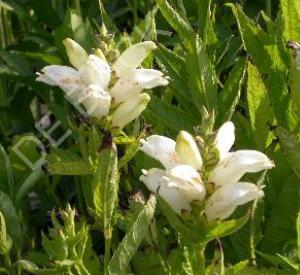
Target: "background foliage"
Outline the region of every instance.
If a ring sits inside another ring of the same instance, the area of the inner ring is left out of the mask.
[[[300,72],[299,50],[297,44],[288,41],[300,42],[300,6],[297,0],[265,1],[227,1],[207,0],[203,1],[163,0],[115,0],[107,1],[61,0],[0,0],[0,221],[1,233],[0,237],[1,271],[8,274],[24,270],[38,274],[101,274],[108,261],[110,274],[132,273],[137,274],[195,274],[191,266],[192,258],[176,240],[176,233],[162,214],[162,206],[157,207],[154,215],[156,199],[152,196],[147,200],[149,193],[138,180],[141,169],[153,167],[153,161],[137,151],[138,139],[146,134],[155,133],[175,137],[178,131],[183,129],[193,132],[193,128],[201,123],[202,105],[216,114],[216,128],[229,119],[234,121],[237,129],[236,148],[256,149],[264,152],[275,161],[276,167],[265,178],[265,197],[244,227],[232,235],[210,243],[207,249],[207,265],[216,271],[224,252],[226,272],[232,274],[289,274],[299,271],[300,228],[298,214],[300,207],[300,153],[299,132],[300,98],[299,94]],[[152,92],[150,106],[143,114],[142,118],[126,129],[129,136],[114,140],[118,145],[119,163],[113,146],[96,155],[101,142],[96,128],[91,136],[83,123],[78,127],[78,118],[60,90],[35,82],[35,72],[47,64],[69,64],[62,42],[64,38],[71,37],[87,49],[101,46],[101,26],[103,22],[121,49],[145,39],[157,40],[158,50],[143,64],[160,68],[171,80],[169,87]],[[57,148],[53,147],[45,131],[39,130],[40,120],[49,110],[49,122],[59,121],[60,125],[50,136],[56,140],[70,128],[74,133]],[[33,163],[46,153],[48,164],[33,171],[14,151],[15,145]],[[22,137],[32,135],[42,142],[43,147],[31,139],[18,144]],[[105,248],[108,241],[114,255],[110,261]],[[111,232],[110,225],[115,227],[111,240],[99,232]],[[86,157],[87,152],[94,154],[90,162]],[[97,162],[108,164],[97,170]],[[105,206],[106,200],[115,202]],[[120,167],[120,176],[114,171]],[[120,177],[119,188],[116,182]],[[238,209],[243,214],[245,209]]]

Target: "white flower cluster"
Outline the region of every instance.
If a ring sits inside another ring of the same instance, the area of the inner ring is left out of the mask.
[[[94,54],[89,55],[81,46],[71,39],[67,39],[64,41],[70,62],[75,68],[66,66],[52,65],[44,67],[38,75],[37,81],[43,82],[53,86],[58,86],[69,96],[72,101],[83,104],[89,116],[101,119],[111,114],[112,127],[117,127],[122,128],[140,115],[146,107],[150,99],[149,95],[145,93],[140,93],[144,89],[150,89],[159,86],[164,86],[168,84],[168,80],[163,77],[163,73],[157,70],[151,69],[137,69],[150,51],[157,47],[152,41],[145,41],[134,45],[125,50],[111,66],[107,61]],[[110,83],[114,77],[114,83]]]
[[[200,175],[203,169],[203,163],[201,155],[194,138],[188,133],[182,130],[179,134],[176,142],[169,138],[157,135],[153,135],[142,141],[142,147],[140,148],[144,153],[161,162],[165,170],[154,168],[147,171],[143,170],[143,175],[139,178],[148,188],[151,192],[158,193],[172,207],[174,211],[180,214],[184,211],[191,211],[191,203],[196,201],[205,203],[204,212],[208,221],[226,219],[234,212],[237,206],[262,197],[264,194],[261,188],[252,183],[239,181],[245,173],[253,173],[272,168],[274,165],[265,154],[254,150],[240,150],[233,152],[229,152],[235,140],[234,125],[232,122],[226,122],[221,126],[216,135],[215,142],[215,147],[218,149],[220,158],[214,169],[209,173],[207,182],[203,182]],[[208,194],[206,187],[210,184],[214,185],[214,190],[212,194]]]

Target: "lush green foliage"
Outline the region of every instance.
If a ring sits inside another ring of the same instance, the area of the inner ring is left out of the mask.
[[[198,274],[295,274],[300,271],[300,91],[300,45],[300,6],[297,0],[228,2],[211,0],[115,0],[109,1],[81,0],[0,0],[0,238],[0,274],[21,274],[25,272],[36,274]],[[266,175],[246,176],[253,182],[264,182],[265,199],[246,207],[239,207],[233,219],[218,223],[195,225],[194,221],[176,215],[165,201],[152,195],[139,180],[141,170],[153,167],[154,161],[138,151],[139,140],[153,132],[174,138],[181,129],[191,132],[205,121],[203,106],[211,114],[215,115],[215,129],[229,119],[236,124],[236,149],[247,148],[262,151],[275,161],[276,167]],[[145,68],[158,68],[170,77],[170,85],[150,91],[151,101],[141,117],[121,131],[111,133],[83,119],[67,100],[59,89],[35,81],[35,72],[50,64],[70,64],[62,40],[70,36],[87,50],[104,47],[102,42],[110,43],[112,39],[121,51],[130,45],[145,40],[154,40],[159,47],[142,63]],[[102,23],[106,26],[109,36],[104,37]]]

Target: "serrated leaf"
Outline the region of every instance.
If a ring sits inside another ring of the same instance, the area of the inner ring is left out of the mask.
[[[257,251],[257,254],[261,256],[262,258],[278,267],[287,268],[287,269],[297,271],[298,269],[298,265],[292,262],[292,261],[285,257],[277,253],[274,255],[263,253],[259,251]]]
[[[49,255],[50,259],[56,260],[60,260],[61,261],[67,259],[68,255],[68,245],[67,238],[63,235],[62,231],[59,231],[59,232],[53,240],[48,239],[44,233],[42,231],[42,244],[44,249],[47,253]]]
[[[280,0],[281,11],[283,16],[284,30],[284,36],[286,40],[287,41],[291,40],[296,41],[300,41],[300,33],[299,29],[300,15],[300,9],[299,2],[296,0]]]
[[[235,232],[245,225],[249,218],[249,214],[246,214],[246,215],[238,219],[229,220],[225,221],[219,221],[214,223],[210,223],[205,226],[200,228],[200,233],[199,231],[200,239],[204,242],[208,242],[216,238],[224,237],[229,235]]]
[[[160,120],[166,125],[170,127],[176,131],[185,130],[190,131],[194,128],[192,127],[195,126],[200,122],[197,122],[191,114],[183,111],[178,108],[159,99],[152,97],[152,99],[150,102],[148,106],[151,111],[156,118]]]
[[[136,139],[136,141],[129,145],[125,152],[124,156],[120,159],[118,163],[118,167],[119,169],[125,165],[132,159],[133,159],[136,154],[139,150],[139,146],[140,142],[139,139]]]
[[[88,175],[93,173],[93,167],[87,162],[83,160],[77,155],[68,151],[58,150],[56,150],[49,154],[48,154],[46,158],[47,162],[47,169],[50,174],[65,175]]]
[[[49,162],[47,166],[47,169],[50,174],[57,175],[88,175],[93,174],[94,170],[89,164],[84,161],[73,161],[65,162],[67,161],[64,161],[60,162]]]
[[[184,45],[189,48],[192,48],[191,41],[193,41],[195,34],[192,27],[191,27],[190,23],[183,19],[175,9],[165,0],[156,0],[156,2],[161,12],[173,29],[177,31],[180,37],[185,41]]]
[[[277,127],[274,131],[275,135],[279,138],[279,141],[290,165],[297,176],[300,180],[300,143],[296,137],[288,131],[282,127]]]
[[[259,72],[256,67],[249,62],[247,70],[248,74],[247,87],[247,97],[249,113],[251,125],[252,130],[254,139],[256,143],[258,149],[263,150],[270,144],[274,136],[270,130],[268,125],[273,125],[275,121],[274,113],[272,108],[270,104],[269,98],[264,84]]]
[[[126,269],[130,261],[134,255],[140,244],[145,237],[148,231],[148,228],[153,217],[155,210],[156,203],[156,199],[154,195],[151,195],[148,201],[144,207],[141,211],[128,233],[127,233],[112,257],[109,264],[109,274],[116,275],[122,274]]]
[[[230,120],[232,116],[239,101],[240,97],[241,90],[244,79],[245,74],[246,62],[245,58],[240,58],[236,63],[234,67],[231,71],[218,99],[218,107],[219,105],[217,121],[221,124],[224,121]]]

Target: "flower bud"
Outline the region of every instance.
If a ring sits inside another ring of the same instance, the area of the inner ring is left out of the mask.
[[[88,55],[86,51],[76,42],[73,40],[69,38],[67,38],[63,40],[63,43],[66,49],[69,60],[72,65],[77,69],[84,64],[88,57]]]
[[[96,48],[95,50],[94,48],[94,55],[102,59],[102,60],[106,60],[105,56],[101,49],[100,48]]]
[[[186,164],[190,165],[197,170],[201,170],[203,162],[197,145],[193,138],[189,133],[185,131],[181,131],[178,135],[177,137],[176,144],[176,152],[179,156],[181,161]]]
[[[121,128],[121,129],[135,119],[145,110],[147,105],[150,100],[150,96],[148,94],[144,93],[137,96],[132,97],[123,102],[112,115],[112,126]]]

